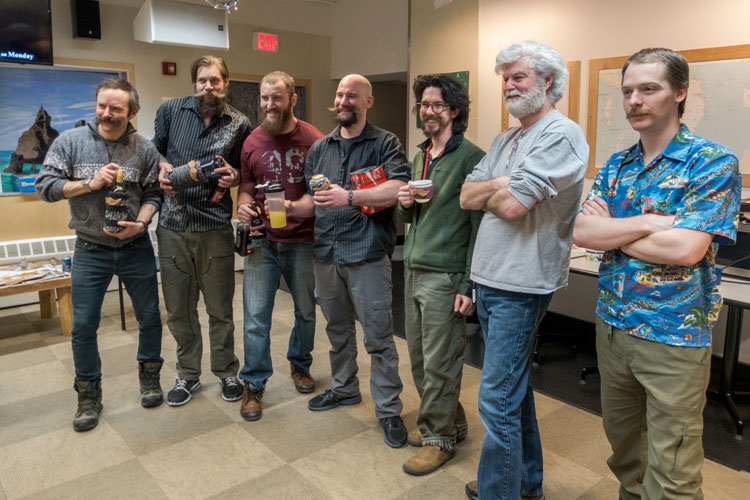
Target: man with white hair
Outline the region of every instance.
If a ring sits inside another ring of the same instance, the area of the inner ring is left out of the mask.
[[[519,119],[521,126],[509,129],[495,137],[489,152],[467,177],[460,196],[462,209],[484,210],[473,253],[471,276],[477,287],[477,308],[485,344],[485,355],[479,394],[479,410],[486,432],[478,469],[478,481],[465,485],[468,498],[497,499],[544,499],[542,453],[530,378],[530,358],[536,330],[546,311],[554,291],[566,285],[574,219],[580,202],[589,149],[580,127],[554,109],[554,105],[562,96],[568,74],[564,60],[553,48],[534,42],[524,41],[505,48],[496,57],[496,70],[504,79],[504,102],[509,112]]]

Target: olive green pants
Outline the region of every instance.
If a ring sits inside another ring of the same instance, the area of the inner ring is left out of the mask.
[[[458,285],[463,277],[463,273],[444,273],[405,268],[405,330],[411,364],[412,376],[421,399],[419,409],[417,423],[423,437],[423,445],[437,445],[444,449],[451,449],[455,446],[456,438],[465,436],[468,428],[465,413],[459,401],[463,364],[466,330],[464,317],[453,310]]]
[[[601,394],[604,430],[614,452],[607,463],[620,482],[620,497],[626,500],[641,499],[703,499],[701,469],[704,457],[702,444],[703,415],[710,372],[711,348],[679,347],[637,338],[596,318],[596,343],[599,369],[601,376]]]

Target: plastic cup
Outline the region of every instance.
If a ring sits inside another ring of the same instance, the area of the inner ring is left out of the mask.
[[[265,192],[268,209],[268,215],[271,228],[282,228],[287,226],[285,203],[285,191],[283,185],[279,184],[273,184],[265,189]]]

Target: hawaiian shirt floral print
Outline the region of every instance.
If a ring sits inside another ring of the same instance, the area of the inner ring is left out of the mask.
[[[641,338],[677,346],[707,347],[711,345],[711,330],[722,307],[722,300],[714,280],[714,260],[719,244],[734,244],[739,220],[741,180],[737,158],[727,148],[694,135],[683,124],[666,149],[648,165],[644,167],[641,143],[613,155],[597,175],[588,198],[599,196],[607,202],[612,217],[629,217],[650,213],[675,216],[673,227],[697,230],[714,234],[713,241],[704,257],[693,266],[653,264],[627,255],[617,248],[604,253],[600,267],[597,315],[608,324]]]

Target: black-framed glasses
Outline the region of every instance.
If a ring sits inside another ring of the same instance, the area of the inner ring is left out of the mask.
[[[446,109],[451,107],[445,103],[440,102],[436,103],[424,102],[425,101],[418,103],[419,108],[425,111],[429,108],[432,108],[433,112],[437,114],[441,113]]]

